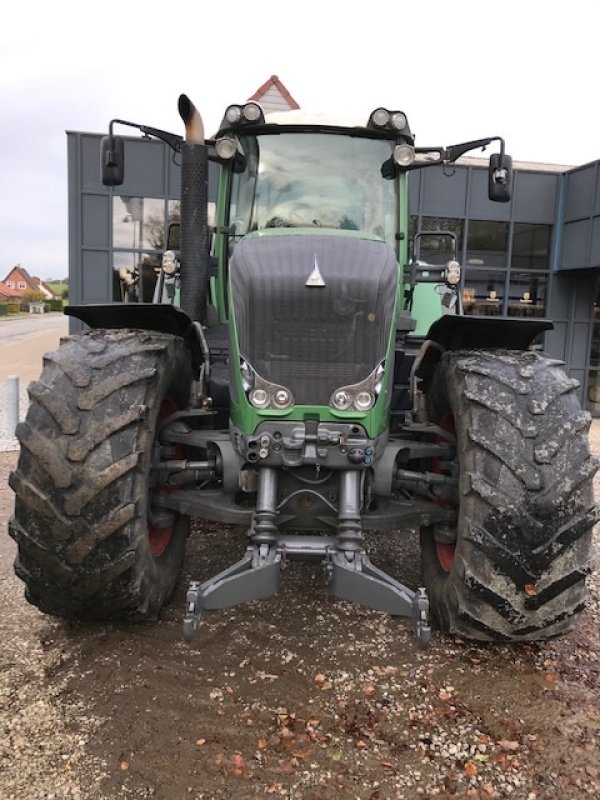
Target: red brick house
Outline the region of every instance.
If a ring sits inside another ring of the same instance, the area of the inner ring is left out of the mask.
[[[31,275],[18,263],[0,283],[0,300],[13,299],[20,298],[29,293],[35,292],[43,294],[45,299],[50,300],[58,297],[51,287],[39,278]]]

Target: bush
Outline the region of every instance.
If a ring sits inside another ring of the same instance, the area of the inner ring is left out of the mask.
[[[45,306],[46,306],[47,310],[52,311],[63,311],[63,301],[60,297],[55,299],[52,299],[46,302]]]
[[[18,315],[20,312],[20,304],[17,302],[11,302],[6,304],[7,308],[7,314],[10,315]]]
[[[23,301],[28,304],[36,302],[41,302],[45,300],[45,295],[41,292],[31,291],[27,291],[23,296]]]
[[[2,316],[6,316],[8,313],[8,307],[6,303],[0,303],[0,317]]]

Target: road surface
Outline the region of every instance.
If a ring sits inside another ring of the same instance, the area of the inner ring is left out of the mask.
[[[18,375],[22,384],[26,384],[40,376],[43,354],[54,350],[59,346],[60,338],[68,334],[68,317],[61,314],[45,314],[14,318],[0,318],[0,384],[3,385],[8,375]]]

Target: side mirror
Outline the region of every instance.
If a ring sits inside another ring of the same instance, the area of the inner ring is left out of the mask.
[[[102,138],[101,143],[101,167],[102,183],[106,186],[115,186],[122,185],[124,181],[124,141],[122,137],[109,135]]]
[[[503,152],[490,155],[489,170],[488,195],[490,200],[496,202],[509,202],[511,198],[512,178],[513,173],[512,158]]]

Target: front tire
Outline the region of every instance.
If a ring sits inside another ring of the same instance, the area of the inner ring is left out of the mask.
[[[189,390],[189,359],[184,342],[176,337],[152,332],[121,330],[96,330],[64,339],[59,350],[46,356],[42,377],[29,386],[31,403],[25,422],[16,427],[22,453],[8,483],[15,492],[15,511],[8,530],[19,546],[14,570],[25,583],[27,599],[46,613],[71,618],[155,618],[173,592],[182,567],[189,524],[187,517],[177,515],[157,521],[150,504],[150,469],[159,416],[186,404]]]
[[[591,417],[581,410],[576,394],[579,383],[565,376],[560,363],[535,352],[495,351],[445,352],[435,372],[427,394],[429,419],[456,432],[457,454],[455,468],[459,478],[457,536],[455,546],[436,541],[432,527],[421,531],[422,568],[432,610],[443,630],[477,640],[533,640],[565,632],[584,603],[586,574],[591,570],[591,533],[599,514],[593,500],[592,480],[599,462],[590,456],[587,435]]]

